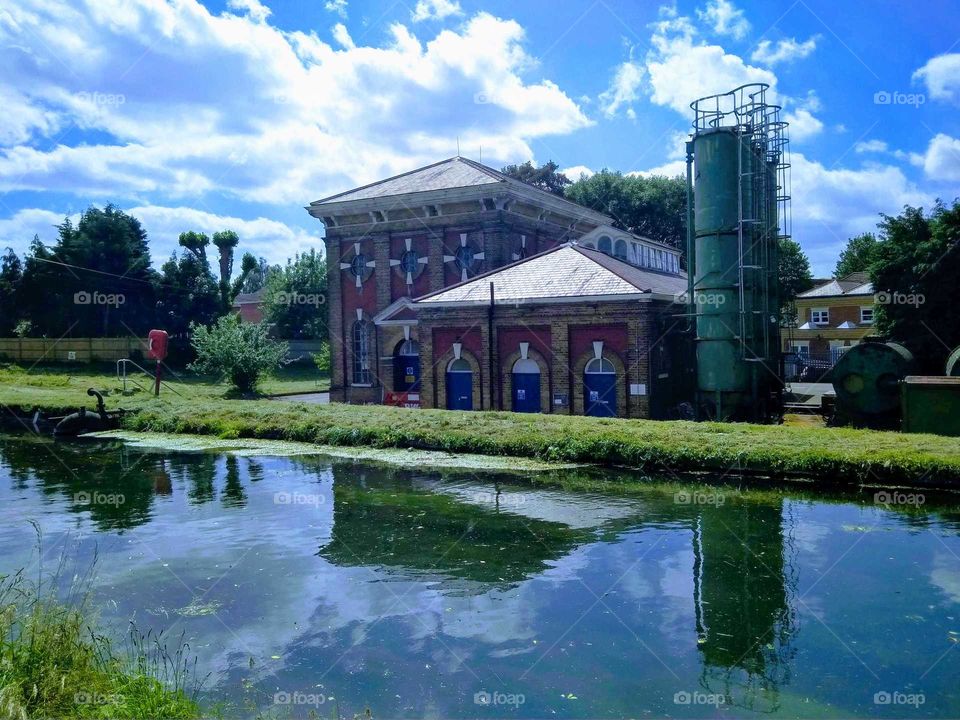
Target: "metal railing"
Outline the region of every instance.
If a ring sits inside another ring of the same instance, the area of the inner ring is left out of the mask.
[[[144,387],[127,373],[127,366],[131,365],[151,380],[152,385],[155,381],[155,375],[151,373],[129,358],[125,358],[117,361],[116,366],[116,372],[117,380],[123,382],[123,392],[126,393],[128,381],[142,390],[149,391],[149,389]],[[178,396],[183,397],[183,395],[179,392],[165,380],[161,380],[161,385],[165,387]]]

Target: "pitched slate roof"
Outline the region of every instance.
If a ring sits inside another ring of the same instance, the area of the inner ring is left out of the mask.
[[[376,198],[418,192],[469,187],[481,185],[495,185],[504,181],[506,176],[492,169],[461,157],[454,157],[449,159],[313,202],[311,205]]]
[[[874,291],[867,272],[855,272],[841,278],[828,280],[813,288],[798,295],[799,298],[833,297],[849,295],[872,295]]]
[[[505,303],[543,299],[610,297],[613,301],[619,296],[631,296],[644,293],[672,296],[686,292],[686,277],[643,270],[598,251],[573,244],[565,244],[484,274],[416,300],[413,306],[424,307],[434,304],[459,303],[472,304],[489,302],[490,283],[494,283],[495,301]]]

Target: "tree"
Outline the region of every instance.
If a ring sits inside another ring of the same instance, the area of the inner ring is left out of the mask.
[[[568,187],[565,193],[567,198],[584,206],[611,216],[615,226],[633,233],[668,244],[683,251],[686,243],[686,181],[681,177],[670,178],[662,176],[626,176],[619,172],[613,172],[605,169],[588,178],[582,178]]]
[[[162,267],[157,307],[157,323],[173,337],[182,336],[187,333],[191,322],[207,325],[212,325],[223,312],[218,284],[210,271],[209,264],[203,255],[190,251],[178,256],[175,252]]]
[[[188,231],[179,234],[179,245],[190,251],[195,257],[205,263],[207,262],[206,249],[210,242],[209,237],[205,234],[192,231]]]
[[[264,301],[264,316],[274,327],[274,332],[278,337],[294,339],[327,339],[327,308],[326,303],[327,281],[326,265],[322,255],[312,249],[309,253],[298,255],[283,268],[269,274]]]
[[[21,260],[9,246],[0,260],[0,336],[6,337],[10,335],[16,325],[20,310],[18,299],[20,292],[23,273]]]
[[[849,239],[846,247],[841,253],[834,274],[834,278],[841,278],[855,272],[869,272],[872,265],[876,258],[879,243],[874,233],[864,233]]]
[[[256,259],[256,267],[246,275],[242,286],[239,292],[248,293],[252,293],[261,289],[266,283],[268,275],[275,270],[279,270],[279,267],[274,267],[270,266],[265,258],[261,257]]]
[[[779,242],[778,264],[781,298],[784,303],[791,303],[798,294],[812,288],[813,282],[809,260],[799,244],[791,238],[781,238]]]
[[[156,273],[152,268],[146,233],[138,220],[112,205],[102,209],[91,207],[84,211],[76,225],[67,218],[58,228],[58,237],[54,247],[47,247],[35,237],[24,263],[22,286],[22,304],[24,312],[38,334],[57,337],[68,333],[74,336],[112,336],[133,333],[140,335],[148,330],[154,318]]]
[[[557,195],[564,196],[565,188],[571,184],[571,180],[562,173],[558,172],[558,165],[551,160],[539,167],[534,166],[530,160],[520,165],[513,164],[502,168],[501,172],[506,175]]]
[[[188,367],[202,373],[225,374],[236,388],[243,392],[252,392],[264,374],[279,367],[285,360],[288,354],[288,344],[270,339],[266,323],[242,323],[236,315],[223,316],[211,328],[193,323],[191,330],[193,334],[192,343],[198,358]]]
[[[957,294],[956,281],[960,276],[960,201],[956,200],[950,208],[938,200],[931,214],[925,215],[923,209],[906,206],[903,212],[895,217],[884,215],[880,225],[881,236],[870,274],[876,294],[876,327],[879,332],[905,344],[915,355],[923,372],[940,375],[944,372],[945,361],[950,349],[960,344],[960,314],[954,312]]]

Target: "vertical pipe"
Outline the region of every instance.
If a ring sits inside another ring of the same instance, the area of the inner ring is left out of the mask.
[[[495,366],[494,337],[494,284],[491,280],[488,314],[488,361],[490,369],[489,396],[489,407],[491,410],[498,409],[495,405],[495,396],[496,392],[495,388],[499,389],[502,384],[499,375],[499,368]]]
[[[686,175],[687,179],[686,198],[686,228],[687,232],[686,245],[686,255],[688,280],[687,285],[687,331],[695,331],[694,275],[695,263],[695,252],[693,210],[693,142],[689,140],[686,144]]]

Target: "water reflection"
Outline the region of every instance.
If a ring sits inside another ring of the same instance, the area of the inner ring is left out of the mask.
[[[872,592],[871,610],[891,629],[917,616],[921,597],[926,607],[888,689],[920,677],[944,651],[960,609],[960,567],[955,506],[911,508],[908,512],[790,493],[727,494],[723,503],[678,502],[673,490],[654,485],[641,494],[619,497],[529,486],[509,474],[395,468],[318,457],[268,458],[215,453],[151,452],[115,442],[55,445],[32,438],[0,439],[0,573],[18,565],[30,536],[23,519],[37,518],[48,536],[79,530],[80,540],[103,554],[100,591],[109,615],[186,631],[206,671],[212,672],[211,697],[263,709],[278,688],[306,693],[320,685],[341,698],[348,715],[369,703],[380,716],[420,715],[475,716],[474,692],[498,689],[527,695],[517,716],[713,715],[714,708],[675,705],[675,693],[697,689],[719,695],[738,712],[796,716],[830,707],[846,714],[877,714],[869,693],[889,663],[884,648],[860,637],[862,596]],[[925,708],[960,711],[955,687],[956,661],[949,655],[923,678],[936,693]],[[121,504],[80,504],[77,493],[124,494]],[[858,568],[857,588],[845,587],[843,574],[828,571],[841,560]],[[891,574],[887,562],[895,552],[912,574]],[[851,656],[838,636],[858,646]],[[808,621],[811,605],[823,622]]]

